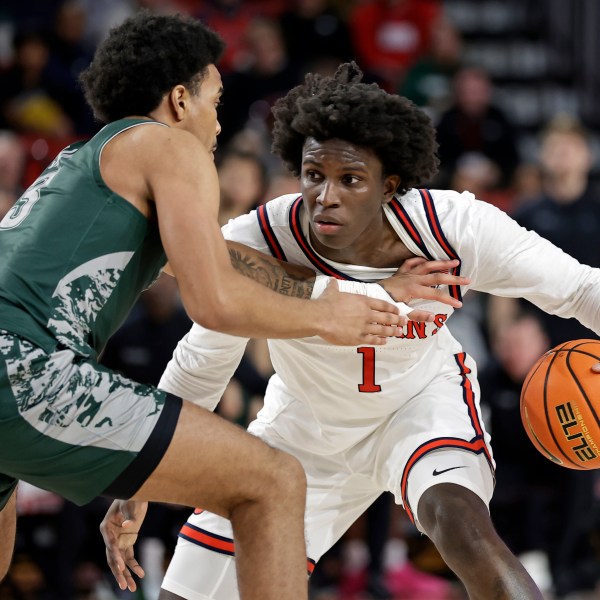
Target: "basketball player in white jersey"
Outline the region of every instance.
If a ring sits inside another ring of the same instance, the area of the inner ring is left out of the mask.
[[[471,600],[542,599],[542,595],[528,573],[495,532],[488,508],[494,485],[494,462],[489,438],[481,418],[476,366],[444,325],[455,308],[432,299],[408,301],[410,306],[432,312],[436,317],[429,323],[408,322],[401,335],[384,346],[337,348],[317,338],[268,341],[276,374],[270,380],[264,407],[248,430],[271,445],[294,455],[305,468],[308,485],[306,514],[307,572],[381,493],[390,490],[419,529],[432,539],[444,559],[464,584]],[[378,287],[362,283],[383,280],[402,266],[408,271],[423,269],[423,261],[453,261],[452,274],[467,276],[469,284],[449,286],[449,294],[459,300],[470,288],[494,294],[528,298],[546,311],[577,319],[600,334],[600,270],[585,267],[534,233],[520,227],[504,213],[469,194],[416,188],[432,178],[437,166],[435,136],[429,119],[407,100],[361,82],[361,73],[353,63],[342,65],[333,77],[310,76],[275,105],[274,150],[301,180],[301,194],[282,196],[225,226],[225,237],[321,273],[314,285],[313,296],[318,295],[329,278],[337,278],[358,293],[371,293]],[[238,596],[235,569],[236,545],[228,521],[198,508],[182,528],[175,553],[164,580],[160,600],[235,600]],[[178,346],[159,386],[213,410],[242,355],[247,340],[213,332],[195,325]],[[140,520],[119,531],[124,546],[131,545]]]

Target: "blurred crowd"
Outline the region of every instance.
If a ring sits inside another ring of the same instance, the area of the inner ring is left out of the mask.
[[[87,107],[77,81],[109,29],[139,9],[185,13],[202,20],[225,37],[227,49],[220,66],[225,89],[219,119],[222,127],[216,159],[221,187],[221,224],[277,196],[298,191],[298,183],[270,153],[270,109],[275,100],[301,81],[305,72],[331,73],[340,62],[356,59],[370,81],[410,98],[431,116],[437,129],[441,170],[429,187],[467,190],[507,212],[524,226],[539,233],[582,262],[600,268],[600,198],[596,184],[593,136],[576,114],[554,113],[535,134],[535,149],[524,155],[518,123],[498,98],[497,84],[483,65],[466,58],[464,37],[447,10],[450,0],[14,0],[3,0],[0,7],[0,216],[18,208],[17,199],[65,144],[92,136],[100,127]],[[448,325],[478,363],[484,409],[498,465],[496,492],[490,509],[496,526],[513,551],[521,558],[549,599],[600,598],[600,479],[596,473],[560,468],[541,457],[526,438],[519,416],[519,390],[528,370],[544,351],[565,340],[598,337],[574,321],[551,317],[518,300],[491,298],[472,292]],[[109,502],[100,498],[83,508],[22,483],[18,497],[19,520],[15,560],[7,580],[0,585],[0,600],[111,600],[132,595],[116,589],[107,572],[102,541],[97,527]],[[388,495],[383,495],[319,563],[310,582],[313,600],[403,599],[438,600],[464,598],[452,575],[428,540],[420,535]],[[156,384],[175,346],[191,325],[180,301],[175,280],[163,275],[141,298],[133,313],[107,347],[102,362],[139,382]],[[252,340],[218,408],[221,415],[245,427],[257,413],[272,369],[265,340]],[[190,509],[155,505],[146,521],[137,550],[147,575],[135,598],[154,600],[179,529]]]

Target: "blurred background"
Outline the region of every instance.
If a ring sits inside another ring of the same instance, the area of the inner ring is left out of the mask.
[[[142,8],[161,13],[181,12],[203,20],[223,36],[228,45],[220,67],[225,89],[220,116],[222,128],[216,160],[221,184],[221,223],[246,212],[271,198],[298,190],[298,183],[270,153],[270,108],[275,100],[301,81],[305,71],[331,73],[341,61],[356,59],[368,80],[411,99],[431,116],[437,129],[442,169],[430,186],[470,191],[483,200],[494,204],[583,262],[600,268],[600,110],[596,107],[600,91],[600,3],[593,0],[177,0],[1,0],[0,5],[0,219],[64,145],[91,136],[99,129],[84,101],[77,78],[110,28]],[[568,339],[597,337],[574,321],[548,317],[524,302],[470,294],[448,325],[479,364],[483,406],[498,465],[496,493],[490,509],[497,529],[530,571],[548,600],[600,600],[600,480],[597,473],[562,470],[537,454],[525,436],[519,417],[519,388],[529,368],[546,349]],[[136,594],[117,590],[107,570],[98,525],[109,503],[103,498],[79,508],[48,492],[21,483],[18,498],[19,518],[15,559],[7,579],[0,585],[0,600],[156,600],[163,572],[189,508],[153,505],[136,550],[147,574]],[[388,493],[383,495],[320,562],[311,579],[311,600],[464,600],[464,592],[429,541],[418,533]],[[138,381],[156,384],[176,344],[190,326],[173,279],[166,276],[144,294],[127,322],[106,348],[102,361]],[[264,340],[252,341],[217,410],[225,417],[245,427],[260,408],[271,365]]]

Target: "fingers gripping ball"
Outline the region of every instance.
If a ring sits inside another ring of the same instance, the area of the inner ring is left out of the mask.
[[[523,384],[520,401],[521,418],[526,431],[534,446],[548,459],[567,468],[582,470],[600,469],[600,373],[594,373],[590,368],[600,361],[600,341],[581,339],[561,344],[545,353],[530,370]]]

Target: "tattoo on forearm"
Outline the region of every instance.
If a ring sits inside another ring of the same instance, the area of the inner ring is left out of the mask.
[[[296,275],[287,271],[280,263],[273,259],[245,255],[237,249],[229,247],[229,253],[233,267],[241,274],[283,295],[301,298],[309,299],[312,293],[315,279],[313,274],[311,278],[300,274]]]

